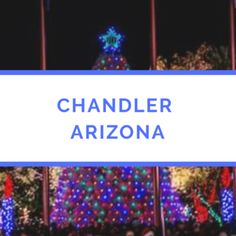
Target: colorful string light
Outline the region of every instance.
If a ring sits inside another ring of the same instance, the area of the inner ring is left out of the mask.
[[[14,226],[14,212],[13,207],[14,209],[14,204],[12,196],[13,186],[12,180],[10,175],[7,175],[5,184],[4,193],[4,198],[2,201],[2,228],[4,231],[6,236],[10,236]]]
[[[161,190],[161,204],[164,211],[165,220],[166,222],[175,223],[179,221],[183,222],[188,220],[188,218],[189,210],[186,211],[186,207],[182,202],[180,198],[180,194],[176,191],[174,187],[172,187],[170,176],[170,172],[169,172],[168,168],[161,168],[160,174]]]
[[[68,167],[63,169],[60,176],[56,194],[50,217],[51,221],[56,223],[61,226],[71,223],[80,228],[96,222],[101,223],[107,222],[120,223],[130,222],[134,218],[138,219],[140,223],[151,224],[153,223],[153,191],[151,169],[149,168],[137,167],[119,167],[97,168],[82,167],[78,168]]]
[[[132,167],[86,168],[78,168],[67,167],[60,171],[55,197],[51,213],[51,221],[56,223],[61,226],[71,223],[80,228],[91,224],[108,222],[123,223],[129,222],[134,218],[138,218],[139,222],[149,224],[153,223],[153,189],[151,168]],[[208,221],[210,217],[216,221],[220,226],[231,221],[234,215],[233,196],[232,190],[229,188],[217,193],[217,183],[211,181],[211,190],[208,189],[206,184],[202,184],[201,187],[193,187],[193,193],[189,195],[185,205],[183,202],[186,193],[177,190],[172,183],[171,168],[161,168],[160,172],[161,198],[161,204],[166,222],[173,223],[186,221],[190,218],[195,218],[197,222],[202,223]],[[223,170],[224,175],[221,185],[225,185],[230,186],[227,178],[231,177],[226,169]],[[218,202],[218,194],[221,198],[221,216],[219,207],[216,203]]]
[[[124,36],[116,31],[114,27],[110,27],[107,31],[106,34],[100,36],[99,39],[102,42],[103,46],[103,52],[96,61],[94,66],[93,67],[94,70],[129,70],[130,68],[125,57],[123,57],[120,53],[121,49],[121,45],[124,39]]]
[[[203,223],[207,221],[208,219],[208,215],[211,215],[213,219],[215,219],[216,223],[217,221],[219,225],[222,226],[222,220],[219,214],[215,211],[207,200],[199,193],[194,193],[194,197],[195,207],[197,211],[197,218],[199,223]]]
[[[95,63],[95,64],[93,68],[95,70],[129,70],[130,68],[127,62],[126,58],[125,58],[121,55],[102,54],[101,54]]]

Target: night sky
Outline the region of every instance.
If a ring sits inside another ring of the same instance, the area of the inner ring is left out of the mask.
[[[99,55],[101,46],[98,40],[98,35],[105,32],[108,26],[114,26],[120,30],[126,37],[123,47],[123,54],[127,59],[132,69],[149,69],[149,44],[150,40],[149,33],[149,0],[121,0],[117,1],[109,0],[51,0],[51,10],[47,15],[47,27],[48,69],[90,69]],[[195,50],[201,43],[206,42],[216,45],[228,45],[229,37],[228,0],[200,0],[196,1],[190,0],[157,0],[157,21],[158,43],[158,54],[169,58],[175,52],[183,53],[187,50]],[[0,39],[0,69],[39,69],[40,53],[39,48],[39,0],[6,0],[0,2],[0,26],[1,30]]]

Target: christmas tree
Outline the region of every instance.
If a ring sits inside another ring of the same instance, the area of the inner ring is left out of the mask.
[[[110,27],[107,31],[106,34],[100,36],[99,39],[102,42],[103,46],[103,52],[99,57],[93,67],[93,70],[129,70],[129,66],[125,57],[120,54],[121,46],[122,43],[124,39],[124,36],[119,33],[117,33],[114,27]]]
[[[55,197],[50,216],[51,222],[55,223],[59,226],[64,226],[69,224],[73,224],[79,228],[87,226],[92,224],[109,222],[110,223],[128,223],[135,219],[142,223],[148,224],[148,225],[153,223],[153,192],[151,168],[135,167],[109,167],[105,168],[85,167],[67,167],[62,169],[58,180],[58,184]]]

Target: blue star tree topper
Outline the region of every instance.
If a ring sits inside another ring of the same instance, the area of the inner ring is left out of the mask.
[[[100,36],[99,38],[100,40],[103,44],[103,49],[105,53],[109,53],[114,54],[112,53],[120,52],[121,44],[123,42],[124,38],[124,36],[116,31],[114,27],[111,27],[107,30],[106,34]]]

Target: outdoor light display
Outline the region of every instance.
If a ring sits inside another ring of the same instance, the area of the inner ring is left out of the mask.
[[[50,221],[55,223],[60,227],[66,226],[70,223],[80,228],[99,223],[128,223],[133,221],[149,225],[154,223],[154,197],[153,174],[153,167],[54,167],[50,169]],[[196,167],[188,167],[184,168],[178,167],[160,167],[160,198],[161,208],[165,221],[172,224],[193,220],[201,224],[214,221],[220,226],[226,223],[232,223],[234,216],[234,201],[232,168],[226,167],[222,168]],[[6,235],[10,235],[13,228],[18,226],[16,225],[27,224],[34,225],[41,221],[40,215],[42,211],[40,207],[41,201],[41,169],[35,168],[10,168],[6,169],[2,168],[0,172],[0,192],[1,196],[0,213],[0,229],[5,231]]]
[[[42,208],[41,191],[41,169],[37,167],[33,168],[13,167],[0,167],[0,194],[1,198],[0,207],[0,229],[4,229],[4,227],[10,229],[12,224],[15,226],[25,224],[30,224],[34,225],[42,222],[41,215]],[[11,217],[12,214],[13,220]]]
[[[230,173],[230,169],[228,167],[224,167],[221,174],[221,183],[222,187],[221,192],[221,210],[222,218],[223,222],[227,223],[231,223],[233,221],[234,215],[234,199],[232,187],[231,188],[232,182],[232,178]]]
[[[52,201],[51,216],[51,222],[54,222],[61,226],[71,223],[79,227],[84,227],[90,224],[107,222],[126,223],[136,219],[141,223],[149,224],[153,223],[154,209],[153,181],[152,168],[132,167],[110,167],[106,168],[84,167],[69,167],[65,168],[51,168],[51,186],[54,196]],[[230,168],[188,167],[189,168],[173,167],[160,168],[160,194],[161,206],[165,222],[174,224],[178,222],[184,222],[192,219],[201,224],[213,220],[221,226],[225,223],[231,222],[234,216],[233,196],[232,187],[232,177],[230,173]]]
[[[100,36],[99,39],[103,44],[103,51],[106,53],[110,54],[119,53],[121,48],[121,44],[124,39],[124,36],[117,32],[116,31],[114,27],[110,27],[107,31],[106,34]]]
[[[11,233],[13,229],[14,223],[14,212],[13,207],[14,209],[14,204],[12,195],[13,189],[13,185],[12,180],[10,175],[7,175],[6,178],[4,193],[4,197],[2,201],[2,228],[4,231],[6,236],[10,236]]]
[[[234,215],[234,205],[233,192],[232,190],[224,189],[221,193],[221,199],[222,213],[222,217],[223,221],[227,223],[231,223],[233,221]]]
[[[229,223],[233,221],[234,213],[232,183],[232,177],[230,172],[230,168],[198,167],[171,167],[167,168],[161,168],[161,174],[160,178],[161,186],[161,200],[164,213],[165,221],[171,223],[193,219],[200,224],[213,220],[221,226],[225,223]]]
[[[196,221],[199,223],[203,223],[208,221],[210,216],[221,226],[222,226],[222,220],[220,216],[212,206],[209,201],[210,200],[205,199],[204,196],[201,195],[201,193],[197,193],[193,192],[193,197],[194,205],[196,212]]]
[[[184,205],[181,199],[180,195],[172,185],[171,179],[170,176],[170,171],[166,168],[161,168],[160,171],[161,201],[161,207],[163,208],[165,221],[167,222],[174,223],[178,221],[179,221],[183,222],[188,220],[189,214],[190,213],[188,207]]]
[[[124,39],[124,36],[116,31],[114,27],[110,27],[107,31],[106,34],[100,36],[99,39],[103,45],[102,50],[103,48],[103,52],[99,57],[95,63],[94,67],[92,68],[95,70],[129,70],[129,66],[127,62],[126,58],[121,55],[121,45]]]
[[[130,222],[134,219],[137,219],[140,223],[151,224],[153,223],[153,207],[154,202],[153,195],[152,173],[151,168],[135,167],[109,167],[105,168],[85,167],[67,167],[62,169],[58,180],[58,184],[56,193],[50,216],[51,222],[54,222],[61,226],[71,223],[75,225],[79,228],[84,227],[90,224],[107,222],[114,223],[125,223]]]

